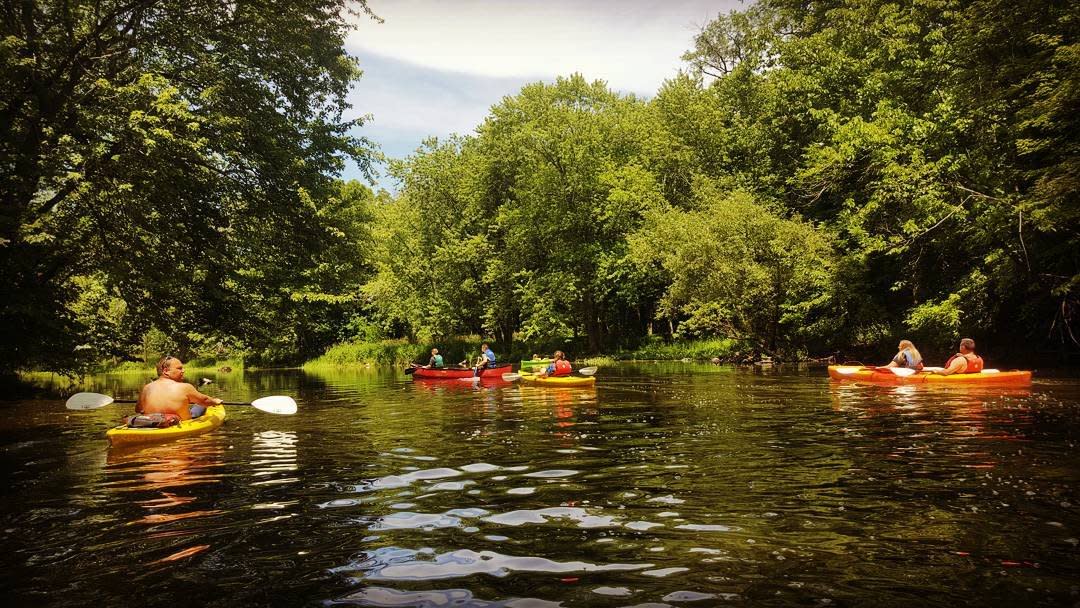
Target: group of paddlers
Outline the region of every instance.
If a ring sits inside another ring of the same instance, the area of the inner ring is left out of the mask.
[[[970,338],[963,338],[959,345],[959,352],[950,357],[943,368],[930,370],[930,373],[945,375],[972,373],[982,372],[984,365],[982,358],[975,354],[975,341]],[[906,339],[899,342],[897,354],[887,366],[907,368],[918,370],[923,370],[924,366],[922,356],[911,341]]]
[[[570,375],[574,370],[562,350],[556,350],[553,355],[552,362],[537,375],[542,377]],[[490,348],[489,343],[482,343],[479,354],[472,366],[474,377],[478,377],[484,369],[497,367],[495,354]],[[422,366],[414,365],[414,367],[422,367],[428,369],[442,369],[446,367],[443,357],[437,348],[432,348],[430,358],[427,364]],[[467,366],[468,358],[458,364],[459,369]],[[539,358],[534,354],[533,359]]]

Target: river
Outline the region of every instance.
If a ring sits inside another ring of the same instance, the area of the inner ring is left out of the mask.
[[[9,604],[43,606],[606,606],[838,606],[1075,605],[1080,595],[1080,382],[1040,377],[1026,389],[863,386],[830,382],[823,368],[739,368],[687,363],[630,363],[601,368],[595,389],[544,388],[499,382],[415,381],[398,370],[378,369],[313,374],[296,370],[207,374],[210,393],[237,402],[274,394],[295,396],[300,408],[296,416],[277,416],[246,407],[230,407],[225,425],[213,433],[134,451],[109,450],[103,434],[132,406],[116,404],[88,412],[67,411],[62,398],[3,402],[7,414],[0,423],[2,587]],[[147,376],[129,374],[93,377],[86,389],[132,399]]]

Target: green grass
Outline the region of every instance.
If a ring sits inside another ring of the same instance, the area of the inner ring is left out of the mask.
[[[727,361],[738,349],[739,343],[733,339],[718,338],[681,341],[666,343],[655,339],[632,350],[619,352],[614,355],[616,359],[625,360],[679,360],[683,359],[702,360],[710,360],[716,357]]]
[[[426,363],[432,346],[437,346],[448,364],[465,360],[472,361],[482,340],[477,336],[462,336],[431,343],[410,343],[404,339],[341,343],[332,347],[323,355],[304,364],[304,370],[377,365],[404,366],[411,362]],[[737,351],[738,342],[728,339],[695,340],[665,343],[658,337],[634,350],[622,351],[613,354],[587,357],[575,357],[571,351],[570,356],[577,365],[595,366],[612,365],[618,360],[673,360],[690,359],[707,361],[715,357],[727,360]],[[490,342],[500,362],[515,363],[520,360],[530,359],[533,352],[547,358],[554,349],[551,344],[530,344],[516,341],[508,352],[502,349],[498,343]]]

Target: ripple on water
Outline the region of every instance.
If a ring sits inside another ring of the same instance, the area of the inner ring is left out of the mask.
[[[476,598],[471,591],[464,589],[457,589],[414,591],[402,591],[393,589],[376,587],[367,587],[343,597],[325,602],[328,606],[348,605],[386,607],[443,608],[464,606],[482,608],[560,608],[563,603],[530,598],[511,598],[506,600],[490,601]]]
[[[551,507],[533,510],[517,510],[485,517],[483,521],[502,525],[517,526],[528,524],[545,524],[550,520],[563,518],[578,521],[578,528],[592,528],[615,527],[619,525],[615,517],[607,516],[600,516],[590,515],[584,508],[570,507]]]
[[[544,470],[525,474],[524,477],[537,478],[558,478],[567,477],[579,474],[581,472],[574,470],[555,469],[553,470]]]
[[[333,573],[359,572],[369,580],[415,581],[466,577],[481,574],[501,578],[517,572],[535,572],[550,573],[628,571],[641,570],[652,567],[650,563],[620,563],[598,564],[581,561],[560,562],[541,557],[504,555],[493,551],[477,551],[461,549],[439,554],[430,549],[411,550],[395,547],[388,547],[364,553],[366,559],[354,564],[333,569]]]

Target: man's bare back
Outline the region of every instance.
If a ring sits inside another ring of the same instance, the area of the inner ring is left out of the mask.
[[[183,362],[173,357],[167,357],[158,363],[159,378],[145,385],[140,394],[136,408],[137,411],[144,414],[161,413],[178,415],[181,419],[186,420],[191,418],[189,405],[193,403],[208,407],[212,405],[220,404],[222,400],[202,394],[190,384],[183,381]]]

